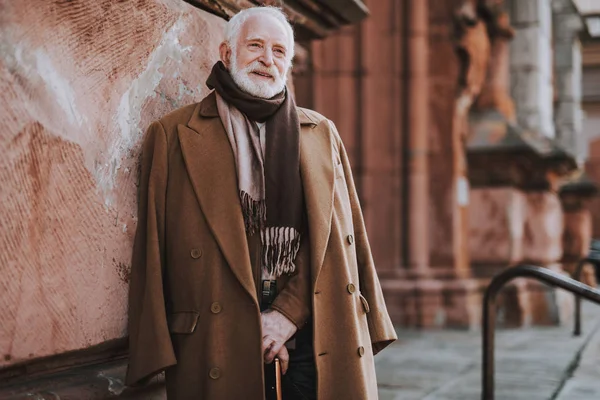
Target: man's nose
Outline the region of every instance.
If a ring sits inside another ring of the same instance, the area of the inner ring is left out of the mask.
[[[273,54],[270,48],[265,48],[261,57],[260,60],[265,66],[270,67],[273,63]]]

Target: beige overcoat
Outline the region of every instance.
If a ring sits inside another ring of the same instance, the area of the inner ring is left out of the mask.
[[[260,400],[264,399],[260,315],[239,198],[233,153],[217,111],[214,93],[201,102],[176,110],[149,127],[142,151],[138,228],[135,239],[130,288],[129,329],[130,357],[126,382],[130,385],[142,382],[159,371],[166,369],[168,400]],[[298,108],[300,122],[301,173],[309,226],[314,332],[314,348],[318,379],[318,400],[365,400],[378,398],[373,355],[397,338],[388,315],[375,269],[347,156],[333,123],[314,111]]]

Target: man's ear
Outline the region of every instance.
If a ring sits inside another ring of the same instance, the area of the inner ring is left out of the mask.
[[[226,68],[230,67],[232,51],[230,46],[228,42],[225,41],[221,43],[219,48],[220,58]]]

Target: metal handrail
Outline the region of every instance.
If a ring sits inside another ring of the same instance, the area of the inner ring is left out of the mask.
[[[538,266],[524,265],[520,265],[508,269],[500,273],[493,278],[485,292],[483,308],[483,330],[482,353],[483,357],[482,372],[482,400],[494,400],[494,350],[496,311],[496,306],[495,302],[497,293],[507,283],[515,278],[520,277],[532,278],[577,294],[582,297],[595,303],[600,304],[600,291],[560,274]]]
[[[596,264],[599,262],[599,258],[600,254],[596,251],[592,250],[588,256],[581,259],[578,263],[575,270],[573,277],[576,281],[581,281],[581,275],[583,268],[587,263]],[[581,336],[581,296],[575,295],[574,326],[573,336]]]

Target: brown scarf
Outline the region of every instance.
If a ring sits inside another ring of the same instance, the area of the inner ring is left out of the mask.
[[[241,90],[235,83],[223,63],[219,61],[215,64],[207,81],[207,86],[212,89],[227,103],[243,113],[251,121],[266,122],[266,150],[264,164],[260,160],[255,160],[247,165],[264,165],[264,182],[256,182],[256,177],[252,178],[252,171],[244,171],[240,158],[236,156],[238,171],[239,194],[247,233],[252,234],[260,229],[262,248],[262,267],[266,270],[264,279],[273,279],[285,273],[292,273],[295,269],[294,260],[299,249],[302,223],[303,195],[300,175],[299,140],[300,126],[294,99],[285,91],[269,99],[257,98]],[[248,151],[247,157],[258,157],[257,151]],[[253,189],[264,187],[264,194]],[[233,132],[234,136],[243,135],[243,132]],[[235,137],[236,141],[246,139]],[[243,179],[244,175],[251,178]]]

